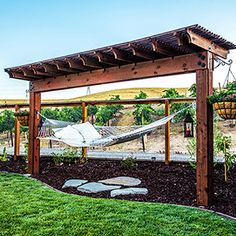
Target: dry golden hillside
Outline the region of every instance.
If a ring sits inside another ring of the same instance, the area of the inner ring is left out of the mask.
[[[147,88],[143,87],[145,88],[134,88],[122,89],[112,90],[96,93],[95,93],[88,95],[74,98],[70,99],[56,99],[44,100],[44,102],[48,102],[71,101],[78,101],[82,100],[86,101],[91,100],[105,100],[109,99],[112,95],[120,95],[121,100],[122,99],[132,99],[138,94],[139,94],[141,90],[147,94],[149,98],[156,98],[161,96],[164,90],[169,89],[167,88]],[[6,99],[0,99],[0,104],[19,104],[28,102],[28,100],[26,99],[10,99],[4,100]],[[176,88],[176,89],[181,95],[185,95],[187,94],[188,88]]]
[[[147,88],[143,87],[145,88],[135,88],[121,89],[113,90],[102,92],[92,94],[75,98],[69,100],[82,100],[86,101],[91,100],[104,100],[108,99],[113,95],[120,95],[120,98],[123,99],[132,99],[138,94],[142,91],[146,93],[147,94],[149,98],[155,98],[160,97],[163,93],[164,89],[165,90],[169,88]],[[188,88],[176,88],[176,89],[180,94],[185,95],[187,94]]]

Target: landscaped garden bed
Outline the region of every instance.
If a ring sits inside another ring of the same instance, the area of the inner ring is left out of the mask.
[[[68,164],[64,164],[60,166],[56,165],[51,161],[44,159],[41,162],[41,174],[36,178],[59,190],[64,192],[95,197],[110,198],[110,192],[106,192],[91,194],[78,192],[76,188],[66,188],[62,189],[64,182],[69,179],[84,179],[91,182],[113,177],[122,176],[128,176],[138,178],[142,181],[138,187],[148,188],[148,195],[136,195],[118,196],[115,198],[139,201],[171,203],[176,204],[192,206],[196,206],[196,170],[187,163],[173,163],[169,166],[159,162],[138,162],[132,169],[127,169],[122,165],[121,161],[109,161],[89,160],[86,164],[82,165],[78,163],[70,165]],[[228,176],[228,182],[224,182],[224,171],[222,165],[217,165],[214,170],[215,204],[207,208],[209,209],[227,214],[232,216],[236,216],[236,168],[231,169]],[[14,161],[0,162],[0,171],[16,172],[21,173],[26,173],[26,164],[22,161],[12,162]]]

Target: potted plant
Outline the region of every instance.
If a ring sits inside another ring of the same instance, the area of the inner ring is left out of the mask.
[[[19,111],[14,114],[17,119],[20,123],[21,126],[28,126],[29,122],[29,112],[26,110],[22,110],[24,111]]]
[[[208,99],[209,103],[213,105],[215,109],[221,118],[226,119],[224,120],[231,119],[236,119],[236,81],[234,81],[228,83],[225,88],[222,88],[218,90],[214,90],[213,95],[209,96]]]

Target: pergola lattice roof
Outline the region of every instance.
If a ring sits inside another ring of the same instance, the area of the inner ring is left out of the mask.
[[[61,76],[70,74],[109,68],[129,64],[159,59],[169,57],[173,57],[186,54],[196,53],[204,51],[212,51],[215,55],[226,58],[229,50],[236,48],[236,45],[200,26],[198,24],[155,35],[136,40],[100,48],[96,49],[55,58],[34,63],[10,68],[4,70],[13,78],[27,80],[31,81],[40,80],[45,78]]]

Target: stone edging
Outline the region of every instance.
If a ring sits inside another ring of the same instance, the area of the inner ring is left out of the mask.
[[[236,217],[231,216],[220,212],[204,208],[200,207],[189,206],[185,205],[175,204],[169,203],[155,202],[146,202],[149,203],[154,204],[156,203],[170,205],[182,207],[192,209],[204,211],[211,213],[213,213],[220,216],[236,221]],[[31,176],[26,176],[23,174],[16,173],[14,172],[0,171],[0,173],[7,173],[19,175],[33,180],[38,182],[46,186],[50,189],[55,191],[56,192],[61,193],[67,195],[80,196],[82,195],[68,193],[64,192],[53,187]],[[117,199],[115,200],[123,201],[125,200]],[[116,199],[114,198],[113,198],[114,200]],[[139,200],[138,202],[140,202]]]

